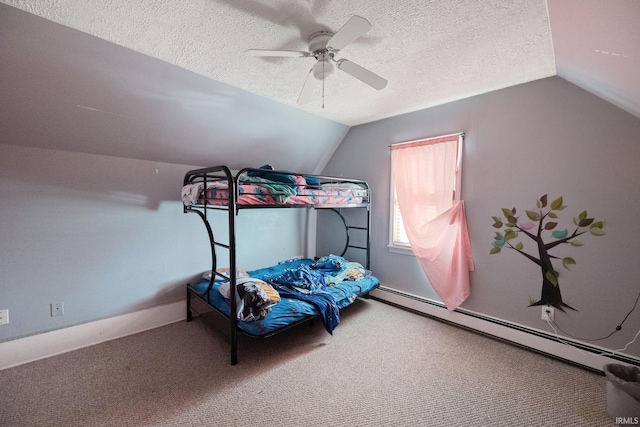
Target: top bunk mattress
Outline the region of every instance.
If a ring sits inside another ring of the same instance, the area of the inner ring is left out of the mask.
[[[333,207],[356,206],[367,204],[369,200],[369,190],[367,185],[364,181],[322,178],[315,176],[306,176],[264,169],[252,169],[246,171],[242,171],[232,181],[232,186],[230,190],[229,179],[212,177],[205,181],[197,179],[190,183],[186,178],[182,191],[182,199],[185,206],[204,206],[208,205],[219,206],[228,206],[230,198],[235,197],[235,204],[241,206],[294,206]]]

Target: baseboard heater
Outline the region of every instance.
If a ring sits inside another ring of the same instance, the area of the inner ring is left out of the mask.
[[[434,319],[506,342],[561,360],[572,363],[581,367],[601,372],[603,364],[619,362],[630,365],[640,367],[640,359],[621,354],[611,354],[609,349],[596,347],[562,336],[560,342],[555,335],[461,308],[457,308],[452,312],[448,311],[442,303],[391,288],[382,286],[378,289],[370,293],[372,298]],[[537,342],[535,346],[514,338],[519,332],[535,338]],[[576,354],[570,355],[564,350],[573,348]],[[582,352],[586,353],[596,360],[590,360]],[[481,322],[488,322],[480,325],[473,325]],[[457,317],[453,320],[446,317]],[[562,351],[554,351],[554,347]]]

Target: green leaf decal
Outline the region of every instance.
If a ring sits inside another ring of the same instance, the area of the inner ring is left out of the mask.
[[[526,209],[526,214],[529,219],[533,221],[539,221],[541,217],[540,217],[539,213],[533,211],[527,210]]]
[[[507,229],[505,233],[505,239],[508,241],[517,237],[518,237],[518,233],[517,233],[512,229]]]
[[[564,257],[562,260],[563,266],[567,269],[569,269],[569,265],[575,265],[576,263],[574,259],[570,257]]]
[[[586,210],[582,212],[581,212],[578,217],[580,221],[584,220],[587,216],[587,212]]]
[[[557,219],[558,217],[558,215],[551,211],[548,214],[549,217],[552,218]]]
[[[554,270],[550,270],[545,274],[545,278],[555,286],[559,285],[558,284],[558,280],[559,274],[558,272]]]
[[[593,222],[595,223],[591,224],[590,228],[598,228],[602,229],[604,226],[604,225],[603,221],[599,221],[597,222]]]
[[[581,242],[577,240],[572,240],[569,242],[572,246],[577,247],[585,245]]]
[[[520,251],[522,250],[524,245],[523,244],[522,242],[518,242],[515,247],[516,250]]]
[[[501,252],[501,248],[499,247],[493,246],[495,247],[492,247],[490,251],[490,255],[499,253]]]
[[[551,204],[551,209],[554,210],[559,210],[561,207],[562,209],[563,202],[563,198],[561,197],[557,198],[559,199],[554,200]]]
[[[511,216],[515,215],[516,211],[514,207],[512,210],[505,208],[500,209],[502,210],[503,215],[507,218],[510,216]]]
[[[590,230],[589,230],[592,235],[599,236],[604,235],[606,234],[602,228],[590,228]]]

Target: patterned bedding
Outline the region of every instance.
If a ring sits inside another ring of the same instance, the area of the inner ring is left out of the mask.
[[[264,336],[284,327],[313,315],[321,315],[320,309],[316,305],[299,299],[283,296],[280,301],[272,306],[264,318],[259,320],[247,321],[238,320],[238,327],[248,335],[257,336]],[[349,305],[360,295],[365,294],[379,285],[379,280],[371,275],[367,275],[357,280],[342,280],[325,288],[328,293],[332,295],[339,310]],[[316,261],[309,259],[300,259],[302,260],[287,261],[274,266],[247,272],[250,277],[260,279],[268,282],[284,274],[285,272],[295,270],[303,266],[309,266]],[[219,291],[220,286],[225,282],[217,281],[209,293],[209,302],[220,311],[228,315],[230,311],[230,305],[229,300],[223,297]],[[205,279],[191,286],[195,291],[201,293],[206,290],[209,281]],[[336,277],[327,275],[327,278]],[[328,279],[327,282],[333,281]]]
[[[243,176],[238,181],[238,205],[270,205],[275,206],[298,205],[333,207],[362,204],[368,200],[368,190],[357,183],[314,183],[310,185],[307,178],[297,175],[288,175],[290,182],[275,181],[257,176]],[[229,186],[226,180],[207,182],[206,187],[203,182],[184,185],[182,192],[183,203],[187,206],[195,204],[202,205],[206,203],[212,205],[227,205],[229,198]]]

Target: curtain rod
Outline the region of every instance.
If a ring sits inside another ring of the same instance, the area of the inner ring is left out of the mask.
[[[390,148],[393,146],[397,146],[407,144],[423,141],[431,139],[435,139],[444,138],[452,136],[459,136],[463,138],[464,140],[465,134],[464,132],[458,132],[460,133],[456,133],[438,136],[434,137],[422,138],[409,141],[400,142],[398,143],[394,143],[387,146]]]

